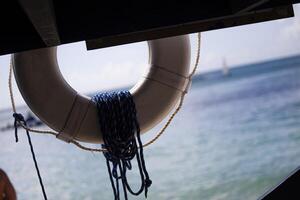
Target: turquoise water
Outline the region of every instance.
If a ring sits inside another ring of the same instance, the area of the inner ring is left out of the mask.
[[[182,200],[191,199],[212,199],[216,200],[225,199],[235,200],[246,199],[256,199],[267,190],[275,185],[291,171],[300,165],[300,56],[286,59],[232,69],[229,77],[223,77],[219,71],[197,76],[194,81],[191,90],[186,99],[183,109],[160,140],[145,150],[146,164],[153,183],[150,189],[148,199],[152,200],[163,199]],[[51,136],[32,135],[40,168],[42,174],[49,199],[94,199],[109,200],[113,197],[103,156],[99,154],[81,151],[72,145],[65,144]],[[25,135],[20,133],[20,142],[15,144],[13,131],[0,132],[0,165],[9,175],[17,191],[19,199],[43,199]],[[8,123],[10,112],[3,110],[0,114],[0,127]],[[155,129],[142,137],[145,141],[152,137],[158,129]],[[133,172],[130,177],[134,186],[138,184],[137,174]],[[130,199],[144,199],[140,196],[136,198],[130,196]]]

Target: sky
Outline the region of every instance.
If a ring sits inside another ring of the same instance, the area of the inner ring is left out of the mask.
[[[260,23],[210,31],[202,33],[200,63],[197,73],[202,73],[213,70],[220,69],[225,58],[229,68],[232,67],[300,54],[300,4],[294,5],[295,17],[267,22]],[[147,42],[142,42],[89,51],[86,50],[84,41],[65,45],[58,46],[58,60],[61,71],[67,82],[76,90],[81,93],[86,93],[132,85],[137,82],[147,67],[148,53]],[[8,72],[10,55],[0,56],[0,110],[11,107],[8,89]],[[17,105],[23,105],[24,102],[14,81],[14,92]],[[194,60],[196,49],[196,35],[191,33],[190,37],[192,46],[192,64]]]

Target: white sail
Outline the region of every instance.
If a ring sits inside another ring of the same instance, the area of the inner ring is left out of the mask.
[[[226,62],[226,61],[225,57],[223,60],[222,69],[223,75],[227,76],[228,74],[229,76],[229,70],[228,66]]]

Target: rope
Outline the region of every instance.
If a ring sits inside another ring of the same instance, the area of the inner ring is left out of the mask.
[[[103,153],[107,161],[107,168],[109,173],[110,179],[114,194],[115,200],[120,200],[119,181],[121,180],[125,200],[128,200],[127,191],[134,195],[138,195],[145,191],[145,197],[147,197],[148,188],[149,188],[152,182],[149,177],[145,164],[142,144],[140,136],[140,131],[139,124],[137,120],[135,104],[129,91],[120,91],[122,92],[104,93],[98,94],[92,97],[92,101],[96,103],[98,112],[98,117],[104,142],[103,147],[108,150]],[[139,170],[141,181],[141,186],[135,193],[131,188],[127,180],[127,171],[132,169],[131,161],[136,158]]]
[[[45,190],[42,179],[39,169],[35,154],[33,146],[30,135],[27,129],[26,131],[27,137],[31,152],[35,167],[38,177],[39,181],[42,191],[44,199],[47,200],[47,196]],[[13,116],[15,120],[14,122],[15,134],[15,138],[16,142],[18,142],[18,138],[17,129],[18,129],[17,124],[24,124],[24,126],[28,126],[26,125],[26,121],[23,116],[23,115],[18,113],[14,113]]]
[[[181,108],[186,94],[189,86],[189,84],[188,83],[187,87],[184,92],[182,92],[178,105],[174,111],[170,116],[168,120],[156,135],[155,137],[146,143],[141,146],[146,147],[147,147],[156,141],[165,131]],[[193,69],[189,75],[188,78],[189,82],[190,82],[197,69],[199,63],[200,55],[201,38],[201,34],[199,33],[198,32],[197,39],[197,50],[195,63]],[[9,76],[8,80],[9,90],[12,107],[14,113],[16,113],[16,109],[13,92],[12,87],[12,73],[13,69],[12,62],[12,58],[10,64]],[[53,131],[44,130],[40,130],[27,127],[26,125],[21,123],[21,127],[26,130],[31,132],[44,134],[48,134],[56,136],[58,135],[58,133]],[[95,152],[103,152],[108,151],[104,148],[98,148],[100,149],[86,147],[74,140],[71,140],[70,143],[74,144],[74,145],[83,150]]]
[[[187,93],[190,85],[188,83],[187,86],[184,92],[181,93],[181,95],[178,106],[176,108],[172,114],[170,116],[168,120],[165,124],[153,139],[152,139],[142,146],[145,147],[146,147],[150,145],[156,141],[165,131],[167,128],[171,123],[173,119],[180,110],[182,107],[184,100],[185,96]],[[188,77],[189,83],[191,82],[192,78],[192,77],[195,73],[199,64],[200,56],[201,37],[201,35],[199,32],[197,35],[197,50],[195,63],[193,69],[189,75]]]

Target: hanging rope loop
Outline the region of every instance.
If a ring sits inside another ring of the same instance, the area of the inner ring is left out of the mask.
[[[120,91],[122,92],[104,93],[95,95],[92,99],[97,106],[99,122],[103,138],[104,144],[103,146],[107,151],[103,153],[107,161],[107,168],[109,173],[110,179],[114,194],[115,200],[119,200],[120,196],[119,185],[121,180],[125,199],[127,200],[127,191],[134,195],[138,195],[144,191],[147,198],[148,187],[149,188],[152,182],[149,177],[145,164],[143,153],[143,148],[140,136],[140,130],[136,113],[135,104],[129,91]],[[141,181],[140,189],[136,192],[132,190],[127,180],[127,171],[132,169],[131,161],[136,158],[139,170]]]

